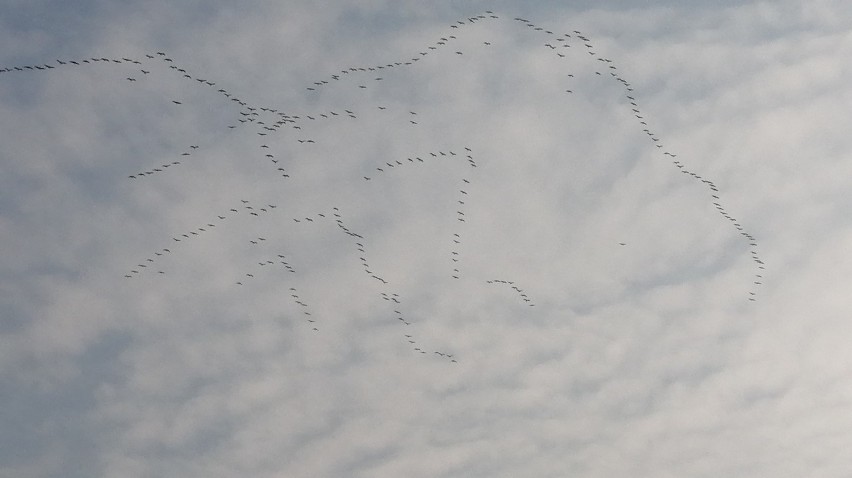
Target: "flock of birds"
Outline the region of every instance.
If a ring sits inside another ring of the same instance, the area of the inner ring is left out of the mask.
[[[113,58],[57,59],[56,63],[0,68],[0,74],[7,74],[80,68],[97,64],[107,64],[128,69],[127,83],[138,84],[143,81],[154,81],[160,75],[175,74],[201,88],[209,88],[227,102],[235,104],[237,111],[227,128],[231,130],[246,128],[256,134],[256,159],[269,164],[270,171],[288,181],[293,174],[288,168],[289,163],[277,154],[271,138],[279,138],[306,146],[319,142],[305,133],[307,125],[315,122],[359,118],[359,112],[347,108],[309,113],[289,113],[276,108],[254,105],[216,82],[189,71],[164,52],[152,52],[138,58]],[[555,33],[522,18],[513,20],[543,38],[542,46],[553,53],[555,60],[568,61],[567,48],[583,49],[594,62],[595,75],[618,82],[639,126],[659,153],[683,174],[698,182],[705,188],[716,209],[748,243],[756,269],[747,300],[756,301],[757,286],[761,285],[764,264],[756,249],[758,241],[723,207],[717,184],[685,166],[649,127],[630,83],[622,77],[611,59],[600,55],[589,38],[577,29],[567,33]],[[456,171],[461,165],[467,172],[457,177],[455,225],[446,247],[448,276],[452,281],[462,278],[462,259],[461,248],[469,213],[467,207],[477,163],[471,147],[465,146],[463,150],[431,151],[374,165],[372,171],[354,179],[370,185],[383,178],[388,179],[394,170],[413,167],[430,162],[452,162]],[[404,301],[389,279],[383,276],[369,260],[368,239],[350,229],[337,206],[311,215],[289,218],[301,228],[313,223],[330,222],[350,238],[354,254],[358,257],[365,276],[378,285],[380,299],[389,302],[390,318],[402,327],[400,336],[415,353],[432,355],[456,363],[456,355],[443,350],[430,349],[418,342],[410,326],[414,320],[404,313]],[[316,95],[328,88],[352,88],[354,94],[380,84],[394,69],[413,68],[427,55],[438,55],[449,48],[449,54],[463,55],[464,51],[451,48],[464,26],[501,18],[490,11],[453,23],[444,35],[409,58],[367,66],[348,67],[306,86],[307,95]],[[177,253],[203,235],[213,234],[236,216],[250,216],[264,224],[281,224],[271,219],[281,219],[283,209],[271,202],[257,203],[242,198],[239,203],[173,235],[125,271],[124,277],[133,280],[149,274],[166,274],[162,264],[165,258]],[[233,281],[236,288],[249,286],[267,271],[278,269],[295,281],[299,273],[287,251],[276,250],[267,237],[257,236],[247,240],[249,247],[257,247],[262,253],[253,267],[247,269]],[[186,165],[203,148],[198,144],[189,144],[170,161],[162,162],[130,172],[126,178],[131,181],[142,181]],[[316,333],[322,329],[321,322],[295,285],[287,288],[291,299],[301,312],[306,326]],[[522,305],[534,307],[535,303],[514,281],[506,279],[488,279],[485,283],[512,289]],[[408,111],[406,115],[412,128],[421,123],[417,111]],[[170,98],[168,102],[176,108],[189,107],[182,98]],[[574,94],[577,87],[570,85],[574,74],[568,74],[565,94]],[[374,105],[378,111],[389,111],[388,106]],[[482,48],[490,48],[493,42],[483,41]]]

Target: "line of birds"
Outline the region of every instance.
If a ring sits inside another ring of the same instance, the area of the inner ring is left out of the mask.
[[[665,149],[658,136],[649,129],[646,119],[642,114],[636,99],[632,85],[618,74],[618,70],[611,59],[601,56],[595,51],[591,40],[579,31],[574,29],[573,36],[582,41],[591,57],[608,67],[610,76],[621,84],[624,90],[624,96],[631,106],[631,112],[651,142],[657,149],[662,151],[662,155],[668,157],[672,164],[683,173],[700,182],[708,189],[709,195],[717,211],[736,228],[738,232],[747,242],[750,248],[749,252],[756,269],[752,286],[748,292],[747,300],[756,302],[757,286],[761,286],[763,277],[762,272],[765,268],[765,264],[756,249],[758,241],[739,223],[737,219],[729,214],[721,204],[718,188],[714,182],[687,168],[682,162],[677,160],[677,155]],[[569,40],[573,34],[565,33],[560,37],[552,31],[546,30],[523,18],[517,17],[513,20],[520,22],[535,31],[547,35],[556,36],[556,41],[561,43],[564,48],[570,47]],[[551,42],[543,45],[553,50],[558,50]],[[557,53],[560,58],[565,58],[564,54]],[[600,71],[595,71],[596,75],[603,76]],[[573,89],[567,89],[566,93],[573,93]],[[568,76],[573,79],[573,74]]]
[[[507,285],[518,294],[518,295],[523,301],[527,305],[531,307],[536,306],[533,302],[525,292],[525,291],[517,286],[514,281],[510,281],[501,279],[492,279],[485,282],[488,284],[498,284]]]
[[[269,213],[277,207],[275,204],[266,204],[262,206],[255,207],[251,205],[249,200],[242,199],[240,205],[236,205],[225,212],[215,215],[217,219],[206,222],[201,226],[190,229],[172,236],[171,241],[178,244],[170,244],[169,248],[161,248],[144,258],[140,263],[133,267],[125,275],[126,278],[131,278],[135,275],[141,275],[149,265],[153,265],[166,253],[171,255],[173,247],[176,251],[182,245],[186,244],[191,240],[204,234],[209,233],[216,227],[215,222],[223,222],[230,216],[239,214],[240,210],[247,211],[249,215],[260,218],[261,215]],[[164,271],[160,270],[159,273],[164,275]]]
[[[332,214],[335,218],[335,223],[340,230],[351,237],[365,273],[369,278],[378,281],[382,290],[379,293],[382,299],[392,304],[394,315],[394,319],[400,324],[404,326],[409,326],[413,324],[402,311],[403,307],[402,299],[400,295],[389,288],[390,282],[377,274],[369,264],[367,250],[364,243],[366,242],[365,237],[354,232],[344,223],[339,208],[335,207]],[[412,332],[406,328],[403,337],[415,353],[424,354],[430,353],[419,345]],[[433,350],[431,354],[446,359],[452,363],[457,363],[454,355],[442,350]]]
[[[428,160],[432,160],[444,158],[461,158],[456,152],[450,150],[446,153],[442,151],[432,152],[423,155],[426,160],[419,156],[407,157],[405,162],[396,159],[393,163],[387,162],[383,165],[375,168],[378,173],[386,173],[385,165],[388,168],[393,168],[411,164],[424,163]],[[456,212],[456,221],[459,223],[467,223],[467,216],[464,211],[466,210],[466,200],[469,196],[468,189],[470,189],[471,181],[466,177],[461,177],[461,183],[456,200],[458,206]],[[450,277],[454,279],[460,279],[461,275],[459,268],[459,254],[458,249],[461,244],[460,228],[453,233],[452,243],[455,244],[450,252],[450,258],[453,263],[453,269]],[[470,167],[476,167],[476,163],[472,157],[472,148],[465,146],[465,160]],[[370,181],[372,177],[364,176],[365,181]]]
[[[453,40],[457,39],[456,35],[449,34],[440,38],[432,44],[428,46],[426,51],[420,51],[418,56],[414,56],[408,59],[402,60],[398,60],[387,63],[368,66],[352,66],[344,68],[337,73],[329,75],[326,79],[320,79],[313,82],[311,86],[305,88],[309,91],[317,91],[325,86],[340,80],[347,75],[353,75],[361,73],[379,72],[383,70],[413,65],[424,57],[428,55],[431,51],[435,52]],[[467,22],[459,20],[449,28],[459,28],[460,25],[472,24],[484,20],[500,18],[490,11],[486,11],[484,15],[482,14],[467,18]],[[356,86],[360,89],[367,89],[368,87],[366,83],[361,83]],[[383,81],[384,77],[375,77],[373,81]],[[456,50],[455,55],[463,55],[463,52]],[[484,42],[485,45],[490,45],[490,42]]]

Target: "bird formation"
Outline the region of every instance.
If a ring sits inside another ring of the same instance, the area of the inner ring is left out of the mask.
[[[486,280],[486,284],[500,284],[510,286],[511,289],[514,290],[524,303],[531,307],[536,306],[533,302],[524,291],[524,290],[515,285],[514,281],[503,280],[499,279]]]
[[[461,278],[459,245],[461,245],[461,226],[467,222],[467,216],[465,212],[467,203],[466,201],[469,196],[468,190],[472,184],[470,178],[463,175],[460,179],[458,194],[454,201],[457,203],[456,218],[458,225],[452,234],[452,248],[450,252],[450,259],[453,267],[450,277],[457,280]],[[464,146],[464,157],[451,150],[429,152],[421,156],[407,157],[405,161],[397,160],[393,162],[386,162],[381,166],[375,168],[376,172],[380,174],[390,173],[390,168],[395,168],[446,159],[458,162],[461,158],[471,168],[475,168],[476,164],[470,147]],[[365,180],[371,181],[371,177],[364,176]]]
[[[676,159],[677,155],[667,150],[661,142],[660,138],[649,128],[646,119],[642,114],[635,97],[634,90],[629,82],[620,76],[616,67],[611,59],[601,56],[595,51],[592,41],[580,31],[575,30],[571,33],[564,33],[560,35],[540,27],[526,19],[517,16],[514,20],[541,34],[550,38],[563,48],[570,48],[571,39],[575,38],[581,42],[589,55],[601,64],[601,70],[609,70],[610,77],[619,83],[623,90],[625,99],[629,101],[631,113],[653,145],[659,150],[664,158],[668,160],[684,174],[697,181],[705,188],[718,212],[735,228],[748,244],[751,257],[756,269],[752,286],[748,291],[747,300],[756,302],[757,286],[762,285],[762,272],[765,268],[765,264],[756,249],[758,241],[735,218],[731,216],[721,204],[718,188],[714,182],[698,174]],[[558,58],[565,58],[565,55],[559,53],[559,48],[549,41],[544,46],[557,52]],[[595,71],[596,75],[605,76],[599,71]],[[566,93],[573,93],[572,89],[567,89]],[[574,75],[568,75],[570,79]]]
[[[280,109],[252,104],[207,78],[189,71],[164,52],[157,51],[138,58],[117,58],[57,59],[56,64],[30,65],[0,68],[0,73],[7,74],[77,68],[95,64],[108,64],[116,68],[129,68],[126,80],[129,88],[170,74],[201,88],[207,88],[236,110],[226,130],[246,129],[257,136],[254,160],[269,167],[271,173],[285,180],[293,180],[292,155],[281,155],[279,144],[283,141],[294,147],[309,148],[321,141],[307,134],[309,127],[323,122],[358,120],[360,115],[355,107],[307,112],[286,112]],[[273,224],[277,227],[307,227],[310,223],[330,222],[350,239],[366,278],[377,287],[379,297],[389,305],[389,319],[403,327],[400,336],[415,353],[457,362],[455,355],[418,342],[410,326],[415,322],[405,312],[404,301],[391,278],[384,275],[369,261],[369,238],[355,232],[346,224],[338,207],[312,214],[294,216],[270,201],[256,202],[244,199],[232,207],[212,215],[210,219],[179,232],[164,240],[169,247],[158,247],[126,270],[124,278],[137,279],[156,270],[157,276],[166,274],[165,258],[178,253],[199,237],[213,233],[235,216],[250,216],[264,225]],[[715,208],[748,242],[752,259],[758,269],[747,299],[755,302],[765,265],[757,251],[757,241],[722,205],[718,185],[691,169],[666,147],[649,126],[630,83],[622,77],[612,60],[598,54],[590,38],[577,30],[566,33],[556,33],[517,16],[514,21],[544,38],[543,47],[552,52],[556,61],[569,61],[568,48],[584,50],[594,65],[595,77],[616,81],[622,89],[631,114],[661,158],[667,160],[690,180],[698,181],[707,191]],[[454,149],[431,151],[373,165],[371,170],[361,176],[366,187],[372,187],[380,180],[390,180],[393,169],[414,167],[426,162],[462,164],[468,169],[456,178],[454,227],[447,248],[448,280],[462,280],[462,240],[467,227],[473,227],[468,205],[473,189],[473,179],[478,163],[474,160],[472,147],[464,146],[464,150]],[[415,67],[426,55],[464,56],[465,51],[451,45],[458,43],[461,28],[475,23],[501,19],[490,11],[450,24],[448,31],[411,57],[365,66],[348,66],[335,73],[312,82],[306,89],[306,95],[317,95],[330,88],[350,89],[352,94],[365,99],[366,90],[382,87],[396,70]],[[288,284],[297,282],[299,273],[284,250],[276,249],[263,256],[233,280],[235,287],[248,287],[275,268],[286,272]],[[159,162],[154,166],[141,166],[126,178],[136,182],[175,170],[177,166],[191,165],[201,146],[194,141],[181,150],[172,161]],[[289,286],[288,295],[301,310],[306,326],[316,333],[321,330],[318,319],[294,286]],[[488,278],[484,283],[508,286],[528,307],[536,306],[526,293],[512,281]],[[246,245],[264,249],[281,247],[266,235],[247,238]],[[415,127],[425,121],[417,111],[407,111],[407,127]],[[192,107],[185,98],[165,98],[164,103],[174,108]],[[572,94],[579,90],[573,74],[567,74],[565,93]],[[386,113],[394,109],[384,105],[375,105],[378,110]],[[479,48],[493,48],[492,41],[484,41]],[[286,216],[293,221],[280,222]]]

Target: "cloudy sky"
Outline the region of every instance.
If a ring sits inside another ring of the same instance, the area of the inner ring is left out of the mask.
[[[350,1],[140,2],[7,0],[0,10],[0,473],[4,477],[519,477],[586,477],[849,476],[852,439],[852,304],[848,296],[852,249],[851,12],[843,0],[744,2],[725,1],[491,2]]]

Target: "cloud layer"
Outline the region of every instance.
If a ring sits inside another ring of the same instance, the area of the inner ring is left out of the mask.
[[[845,208],[848,174],[848,21],[839,2],[824,1],[805,9],[793,2],[681,7],[660,2],[646,7],[487,6],[474,10],[369,2],[330,7],[254,2],[240,9],[212,4],[128,6],[80,5],[84,15],[28,3],[0,29],[9,46],[0,59],[0,158],[0,240],[6,246],[0,269],[0,395],[4,396],[0,437],[0,476],[588,476],[846,476],[850,394],[846,281],[852,228]]]

